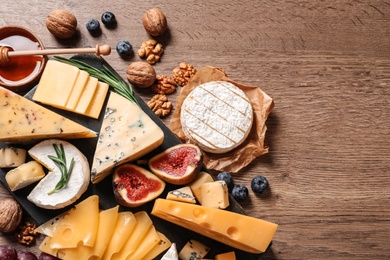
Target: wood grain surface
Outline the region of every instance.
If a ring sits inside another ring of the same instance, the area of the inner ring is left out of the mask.
[[[114,50],[105,60],[125,79],[128,63],[141,59],[136,55],[127,60],[121,59],[115,50],[116,43],[123,39],[130,40],[136,52],[142,42],[150,38],[143,28],[141,19],[144,11],[156,6],[162,9],[167,17],[169,29],[164,35],[155,39],[163,44],[165,51],[160,62],[154,66],[158,74],[170,75],[179,62],[185,61],[199,68],[209,65],[222,68],[230,78],[242,83],[259,87],[274,99],[275,106],[267,122],[266,145],[270,148],[269,153],[257,159],[235,175],[235,182],[250,186],[251,179],[257,175],[263,175],[269,180],[271,188],[267,196],[257,196],[251,191],[249,199],[241,204],[249,215],[280,224],[272,246],[260,259],[388,259],[390,255],[390,137],[390,89],[390,2],[377,0],[293,1],[224,1],[220,0],[198,1],[105,1],[43,1],[32,0],[28,1],[3,1],[0,13],[0,26],[13,25],[25,26],[37,34],[47,47],[82,47],[108,43]],[[70,40],[57,40],[45,28],[45,18],[53,9],[65,9],[72,12],[78,19],[78,33]],[[102,26],[102,34],[97,37],[91,36],[84,26],[89,18],[99,18],[104,11],[111,11],[117,16],[118,26],[112,30]],[[13,235],[0,234],[0,244],[15,244]],[[154,95],[148,90],[136,90],[146,102]],[[1,185],[0,198],[11,196]],[[175,93],[168,98],[175,104]],[[38,246],[27,249],[38,252]],[[163,120],[168,125],[170,116]]]

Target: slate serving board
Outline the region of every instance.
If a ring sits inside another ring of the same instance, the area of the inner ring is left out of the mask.
[[[237,259],[259,259],[261,254],[257,255],[238,250],[166,221],[150,215],[157,230],[165,234],[172,242],[176,243],[179,250],[191,239],[197,240],[212,248],[206,258],[211,258],[218,254],[234,250],[236,254]],[[47,221],[70,208],[71,206],[58,210],[48,210],[37,207],[26,198],[34,185],[31,186],[11,193],[24,209],[39,225]],[[99,205],[101,209],[106,209],[117,205],[114,196],[110,176],[99,183],[94,185],[90,184],[87,191],[83,195],[75,204],[91,195],[95,194],[99,195]],[[135,92],[135,95],[141,107],[159,126],[163,131],[165,136],[162,145],[151,153],[144,157],[149,158],[154,155],[161,152],[174,145],[181,142],[170,130],[154,113],[139,96]],[[103,112],[98,119],[94,119],[73,113],[47,106],[45,107],[89,128],[99,133]],[[81,150],[87,157],[91,166],[96,144],[98,138],[90,138],[91,139],[68,140]],[[115,70],[102,58],[91,54],[74,55],[71,59],[76,59],[87,63],[99,69],[105,66],[115,74],[119,76]],[[150,213],[154,202],[153,201],[136,208],[130,208],[120,207],[120,211],[128,210],[134,212],[145,210]],[[241,206],[230,195],[230,205],[227,210],[243,214],[245,213]],[[0,180],[7,189],[9,190],[5,180],[5,175],[8,169],[0,169]],[[168,191],[172,190],[179,187],[168,183],[165,190],[160,197],[165,198]],[[34,88],[24,96],[31,99],[35,89]],[[29,145],[17,146],[28,149],[33,145]],[[4,146],[4,143],[0,143],[0,148]],[[160,256],[155,259],[160,259]]]

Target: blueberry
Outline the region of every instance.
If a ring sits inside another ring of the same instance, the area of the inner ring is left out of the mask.
[[[87,30],[91,33],[96,33],[100,31],[100,24],[98,20],[94,19],[90,19],[86,24],[86,26]]]
[[[269,186],[268,181],[265,177],[261,176],[255,176],[251,181],[251,188],[253,191],[253,192],[261,194],[265,192],[268,188]]]
[[[129,57],[132,52],[132,46],[129,41],[125,40],[122,40],[118,42],[116,46],[117,53],[122,57]]]
[[[112,26],[116,25],[116,19],[115,15],[111,12],[104,12],[101,17],[102,22],[107,26]]]
[[[225,181],[225,182],[227,185],[230,191],[233,187],[233,180],[232,175],[228,172],[223,171],[223,172],[218,173],[217,177],[216,178],[217,180],[221,180]]]
[[[241,202],[245,200],[248,196],[248,190],[246,186],[242,184],[237,184],[239,185],[234,185],[234,186],[232,190],[232,195],[236,201]]]

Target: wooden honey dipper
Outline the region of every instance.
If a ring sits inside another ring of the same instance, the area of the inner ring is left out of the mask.
[[[100,55],[109,55],[111,52],[111,47],[107,45],[101,45],[103,46],[96,45],[96,48],[76,48],[54,49],[33,50],[19,51],[13,51],[11,47],[7,46],[0,46],[0,65],[4,65],[9,62],[10,57],[22,56],[45,55],[68,54],[94,53],[99,56]]]

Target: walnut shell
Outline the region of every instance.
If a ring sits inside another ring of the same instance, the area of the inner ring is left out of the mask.
[[[20,206],[17,201],[11,198],[7,198],[1,201],[0,202],[0,231],[6,233],[13,232],[18,226],[21,222],[22,218],[22,210]]]
[[[144,13],[142,20],[145,29],[150,35],[155,36],[159,36],[163,34],[166,31],[167,27],[167,21],[166,17],[162,11],[158,8],[153,8]]]
[[[156,74],[155,70],[152,65],[146,62],[140,61],[138,62],[134,62],[129,65],[126,74],[127,72],[127,78],[129,82],[140,88],[147,88],[151,86],[154,82],[156,79]]]
[[[69,38],[73,36],[76,30],[77,24],[77,20],[75,16],[71,13],[65,10],[55,10],[50,13],[46,19],[46,26],[50,33],[54,35],[55,37],[63,39]]]

